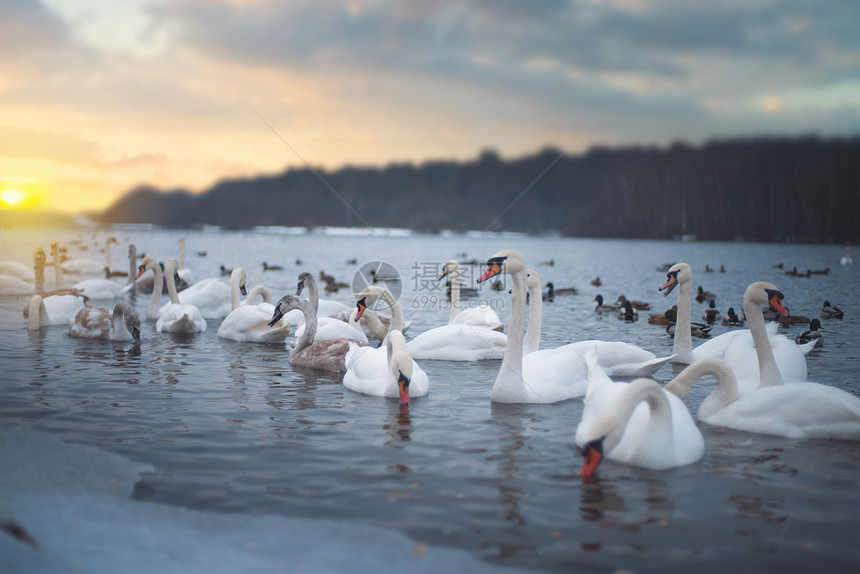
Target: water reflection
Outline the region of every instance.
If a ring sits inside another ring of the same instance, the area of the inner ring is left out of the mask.
[[[602,528],[635,532],[639,532],[643,525],[655,523],[666,526],[675,514],[675,505],[670,496],[670,489],[663,478],[646,479],[644,483],[639,480],[631,484],[622,484],[612,479],[602,479],[597,476],[582,478],[582,486],[580,504],[580,513],[582,520],[596,523]],[[629,506],[637,506],[632,503],[628,505],[621,493],[621,488],[628,492],[632,491],[631,487],[642,487],[634,490],[642,496],[636,499],[644,503],[644,508],[638,510]]]
[[[505,520],[518,526],[526,525],[526,520],[522,513],[520,500],[523,495],[523,489],[520,483],[520,466],[516,456],[525,444],[524,427],[522,420],[528,411],[529,405],[513,404],[504,404],[492,403],[491,408],[491,414],[502,426],[504,433],[499,439],[499,454],[487,457],[487,461],[495,461],[499,474],[497,485],[500,500],[505,510]]]
[[[385,424],[381,428],[389,435],[389,439],[384,442],[383,445],[393,448],[404,448],[398,443],[411,441],[413,429],[412,416],[409,410],[409,405],[403,404],[402,406],[398,401],[387,399],[388,410]]]

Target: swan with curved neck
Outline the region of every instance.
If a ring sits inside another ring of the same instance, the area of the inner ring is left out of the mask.
[[[673,351],[679,355],[674,361],[688,363],[700,358],[711,357],[725,360],[733,370],[739,382],[739,390],[742,395],[758,387],[780,384],[784,381],[805,381],[807,376],[805,353],[812,348],[801,347],[782,335],[776,335],[776,323],[771,330],[765,323],[762,310],[762,305],[772,305],[783,315],[790,314],[782,303],[784,296],[772,283],[758,282],[749,285],[744,294],[744,310],[749,330],[734,330],[715,337],[692,350],[689,325],[692,276],[689,266],[683,262],[672,266],[667,274],[667,280],[660,288],[667,296],[677,285],[679,289],[678,312]]]
[[[451,294],[449,320],[449,324],[460,324],[484,327],[499,331],[503,330],[503,325],[497,314],[485,303],[462,310],[460,298],[461,284],[460,285],[461,273],[459,263],[455,260],[447,260],[441,273],[440,280],[448,276],[451,282]]]
[[[582,354],[549,350],[533,351],[523,357],[523,332],[525,324],[525,312],[527,284],[527,270],[524,258],[516,250],[502,250],[488,260],[486,270],[477,281],[481,283],[504,272],[512,277],[511,304],[507,342],[502,363],[491,392],[491,400],[495,402],[518,403],[552,403],[584,395],[588,386],[589,378],[603,373],[598,367],[590,368]]]
[[[345,361],[347,368],[343,381],[344,386],[356,392],[385,397],[399,397],[402,405],[410,403],[410,397],[426,395],[429,391],[429,380],[426,374],[410,355],[406,342],[399,327],[403,324],[403,315],[399,303],[387,289],[377,286],[367,286],[357,297],[356,316],[359,320],[367,310],[368,306],[381,300],[389,305],[392,315],[391,326],[380,348],[366,347],[354,347],[346,354]]]
[[[151,270],[154,276],[153,289],[151,297],[145,313],[146,320],[157,320],[160,316],[161,300],[163,293],[163,285],[164,283],[163,274],[160,266],[154,258],[147,256],[142,261],[138,268],[135,278],[139,279],[146,271]]]
[[[119,301],[113,310],[102,308],[85,308],[79,311],[70,325],[68,333],[69,337],[76,338],[121,341],[133,340],[136,345],[140,346],[140,320],[126,301]]]
[[[628,384],[619,383],[623,388],[614,397],[607,407],[592,421],[584,411],[583,420],[576,429],[576,444],[580,447],[584,460],[580,474],[584,476],[591,476],[604,457],[635,466],[658,470],[694,463],[703,456],[705,442],[682,401],[667,393],[655,382],[649,379],[637,379]],[[647,404],[647,413],[637,416],[641,403]],[[589,400],[585,408],[589,410]]]
[[[222,322],[217,333],[217,337],[243,342],[283,343],[290,331],[289,325],[282,320],[270,327],[268,323],[274,311],[274,306],[270,303],[265,302],[258,304],[251,302],[240,304],[240,295],[247,295],[249,300],[253,301],[245,286],[246,280],[246,271],[241,268],[235,268],[231,274],[231,292],[232,310]],[[259,285],[256,289],[265,296],[269,291]]]
[[[171,302],[159,308],[159,317],[156,324],[156,329],[159,333],[164,331],[179,334],[189,334],[207,331],[207,324],[199,309],[193,305],[181,303],[176,290],[175,279],[177,264],[176,259],[170,258],[165,263],[165,278]],[[156,280],[156,290],[160,283]]]
[[[338,373],[344,372],[346,368],[344,359],[346,355],[353,346],[366,345],[354,339],[339,338],[316,342],[314,340],[317,328],[317,322],[316,311],[309,301],[295,295],[286,295],[279,300],[275,306],[269,326],[273,326],[285,316],[290,310],[299,309],[304,316],[306,329],[303,334],[299,336],[295,346],[290,353],[289,360],[292,365]]]
[[[686,397],[695,382],[706,374],[717,378],[716,388],[704,398],[697,412],[698,420],[711,424],[751,432],[798,438],[818,438],[844,440],[860,440],[860,398],[843,390],[814,382],[799,382],[763,387],[738,397],[738,383],[732,370],[725,362],[718,359],[706,358],[694,362],[665,386],[665,390],[681,398]]]
[[[595,351],[598,365],[610,376],[627,378],[646,377],[650,376],[671,359],[671,356],[658,358],[655,354],[628,343],[596,340],[585,340],[564,345],[546,351],[557,352],[573,352],[585,355],[591,348]],[[529,268],[527,282],[529,294],[528,302],[529,312],[528,326],[523,345],[525,355],[537,350],[540,344],[542,316],[541,277],[535,270]]]

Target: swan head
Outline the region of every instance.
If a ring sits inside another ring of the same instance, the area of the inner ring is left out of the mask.
[[[139,279],[147,270],[154,269],[158,264],[155,259],[149,256],[145,256],[138,268],[138,271],[135,279]]]
[[[768,305],[773,306],[775,310],[786,317],[790,316],[789,310],[782,302],[784,298],[784,294],[773,284],[768,282],[754,282],[747,289],[744,296],[745,308],[747,302],[757,306]]]
[[[678,263],[669,268],[667,275],[667,280],[657,291],[664,291],[664,297],[669,295],[675,287],[682,283],[692,282],[692,271],[689,265],[685,263]]]
[[[244,269],[236,267],[231,273],[231,285],[235,281],[238,285],[238,289],[242,296],[247,296],[246,279],[246,273]]]
[[[44,251],[41,247],[35,247],[33,253],[34,265],[36,266],[45,264],[47,260],[47,257]]]
[[[393,296],[386,288],[378,286],[371,285],[364,288],[357,296],[358,301],[357,308],[363,307],[358,315],[359,320],[365,308],[372,307],[380,299],[386,300],[390,297],[389,301],[393,300]]]
[[[299,308],[308,302],[296,295],[286,295],[279,300],[275,306],[272,318],[268,324],[269,328],[275,326],[284,316],[288,311]]]
[[[455,260],[449,260],[444,263],[443,270],[438,280],[441,280],[445,277],[450,274],[456,279],[459,274],[459,263]]]
[[[517,250],[503,250],[498,252],[487,261],[487,268],[482,275],[478,278],[477,282],[481,283],[500,274],[512,274],[520,272],[527,272],[525,261],[522,255]]]
[[[602,436],[588,442],[582,447],[581,452],[584,458],[580,472],[580,476],[585,477],[591,477],[603,459],[603,446],[606,436]]]
[[[120,301],[115,307],[113,313],[114,317],[121,316],[125,327],[131,335],[136,346],[140,346],[140,319],[136,313],[134,313],[130,305],[124,301]]]
[[[389,360],[389,368],[397,384],[398,388],[401,406],[410,404],[409,391],[409,387],[413,373],[413,362],[411,357],[408,352],[405,339],[400,331],[396,330],[391,330],[387,337],[386,349]]]
[[[309,286],[314,283],[314,279],[311,273],[307,272],[302,272],[298,277],[296,296],[300,296],[305,287],[310,288]]]

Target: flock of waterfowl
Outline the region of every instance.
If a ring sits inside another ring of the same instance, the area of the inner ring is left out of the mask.
[[[714,295],[700,288],[694,296],[692,268],[684,262],[669,266],[660,289],[667,296],[677,289],[677,306],[662,315],[673,329],[673,354],[662,357],[624,341],[585,340],[549,349],[540,347],[542,303],[564,292],[548,284],[548,293],[542,291],[540,277],[517,250],[501,250],[488,259],[478,284],[509,275],[510,315],[506,334],[497,313],[484,304],[461,310],[459,263],[446,261],[442,276],[451,279],[451,309],[447,323],[408,338],[403,335],[412,326],[396,297],[382,285],[370,284],[356,295],[356,306],[320,298],[314,274],[301,272],[296,290],[275,301],[264,285],[247,290],[245,269],[230,269],[230,286],[216,277],[195,282],[184,264],[184,241],[179,259],[169,258],[162,265],[149,256],[139,261],[131,245],[126,285],[107,279],[88,279],[65,288],[63,274],[93,272],[99,262],[65,261],[57,242],[53,242],[50,262],[40,246],[34,250],[34,269],[1,263],[0,285],[8,295],[12,277],[27,285],[20,293],[34,293],[24,312],[29,330],[65,324],[69,337],[140,342],[141,320],[123,297],[150,273],[152,293],[142,320],[154,323],[156,332],[192,334],[206,331],[208,320],[221,320],[216,336],[240,342],[284,344],[292,366],[342,374],[344,387],[360,393],[396,398],[404,405],[430,391],[431,381],[418,362],[430,359],[455,361],[502,360],[490,394],[491,401],[505,403],[549,403],[578,398],[584,401],[583,416],[575,431],[575,442],[585,456],[581,474],[590,476],[603,458],[658,470],[694,462],[704,455],[703,438],[683,400],[697,380],[709,374],[717,378],[717,386],[702,402],[695,416],[699,421],[749,432],[801,438],[860,440],[860,399],[839,389],[807,380],[806,354],[820,341],[820,319],[842,318],[843,312],[826,301],[820,315],[796,341],[776,333],[777,323],[766,323],[765,309],[790,318],[782,292],[772,283],[754,282],[745,290],[742,318],[731,307],[724,317],[716,308]],[[595,313],[614,312],[627,321],[650,305],[621,296],[611,305],[597,295]],[[692,339],[718,320],[729,326],[748,325],[748,329],[734,329],[693,348]],[[664,387],[648,377],[669,361],[689,366]],[[700,327],[691,321],[693,299],[707,304]],[[54,268],[57,289],[45,291],[45,268]],[[339,282],[321,271],[320,280],[331,286]],[[107,271],[110,267],[110,246],[116,239],[106,238]],[[170,302],[161,303],[165,289]],[[382,304],[388,312],[373,311]],[[190,284],[180,291],[177,282]]]

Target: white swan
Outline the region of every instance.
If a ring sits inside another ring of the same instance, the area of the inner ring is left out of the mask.
[[[7,296],[28,295],[34,293],[32,281],[25,281],[17,277],[2,275],[0,278],[0,296]]]
[[[196,283],[178,293],[178,298],[180,303],[197,307],[204,318],[209,319],[224,319],[232,309],[231,288],[218,278],[207,278]],[[173,259],[174,265],[178,265],[177,260]]]
[[[603,457],[635,466],[658,470],[667,469],[696,462],[702,457],[704,450],[703,438],[683,402],[672,394],[665,392],[655,381],[648,379],[637,379],[629,383],[614,383],[600,387],[590,394],[586,402],[582,420],[577,428],[575,442],[585,457],[580,474],[584,476],[591,476]]]
[[[289,360],[291,365],[337,373],[342,373],[346,370],[345,359],[346,354],[355,346],[361,346],[365,344],[353,339],[331,339],[314,343],[317,323],[315,310],[309,301],[295,295],[285,295],[277,303],[269,325],[274,325],[284,317],[290,310],[299,309],[303,313],[307,327],[290,353]]]
[[[165,262],[165,277],[171,302],[161,307],[156,325],[157,332],[168,332],[178,334],[189,334],[207,331],[207,323],[197,307],[187,304],[182,304],[177,296],[174,277],[177,263],[172,257]],[[160,285],[156,279],[156,285]]]
[[[112,236],[105,237],[105,261],[101,262],[93,259],[69,259],[62,264],[62,271],[67,274],[90,275],[95,275],[104,273],[106,269],[110,270],[112,265],[110,249],[113,244],[118,244],[118,241]]]
[[[72,287],[91,300],[108,300],[120,298],[129,292],[134,287],[133,283],[123,285],[107,279],[90,279],[79,282]]]
[[[459,263],[455,260],[447,260],[439,280],[443,279],[446,275],[450,277],[451,285],[449,324],[459,324],[483,327],[499,331],[503,330],[503,325],[497,313],[485,303],[463,309],[460,299],[460,282],[461,276]]]
[[[853,260],[850,254],[850,247],[846,247],[846,255],[841,258],[840,263],[843,265],[851,265],[853,264]]]
[[[9,260],[11,261],[0,261],[0,276],[7,277],[15,277],[26,282],[32,282],[34,279],[34,270],[22,263]]]
[[[670,267],[666,281],[660,288],[667,295],[678,285],[679,291],[678,309],[673,351],[677,356],[672,361],[687,364],[699,358],[711,357],[725,360],[735,372],[737,378],[740,382],[740,394],[758,387],[760,378],[758,350],[771,349],[775,364],[766,370],[767,380],[761,380],[761,385],[765,386],[785,381],[805,381],[807,376],[805,354],[815,345],[800,346],[783,335],[776,335],[777,324],[765,325],[761,306],[776,303],[775,307],[784,315],[788,315],[788,311],[781,303],[783,296],[774,285],[767,283],[754,283],[747,288],[744,297],[744,312],[749,326],[749,330],[734,330],[713,338],[692,350],[689,326],[692,276],[691,268],[683,262]]]
[[[552,351],[534,351],[523,357],[523,338],[527,277],[525,261],[520,253],[514,250],[502,250],[487,261],[488,268],[478,280],[479,284],[503,272],[512,276],[513,287],[511,291],[511,310],[506,348],[503,357],[503,361],[491,392],[491,400],[495,402],[516,403],[551,403],[585,395],[589,378],[602,375],[599,368],[590,369],[583,355],[576,353],[556,353]],[[488,330],[489,334],[497,332]]]
[[[43,298],[40,294],[34,294],[29,303],[27,316],[28,322],[28,329],[37,331],[40,327],[62,325],[67,326],[72,321],[79,311],[85,308],[85,304],[81,298],[73,295],[54,295]]]
[[[381,299],[389,305],[392,313],[391,327],[381,347],[352,347],[345,357],[346,370],[343,381],[344,386],[356,392],[386,397],[399,397],[401,404],[409,404],[410,397],[425,396],[429,391],[429,379],[424,371],[411,357],[405,340],[399,328],[402,324],[402,308],[387,289],[375,286],[368,286],[358,295],[357,320],[366,312],[367,306]]]
[[[725,362],[718,359],[707,358],[695,361],[665,386],[665,390],[682,398],[686,397],[694,383],[702,376],[711,375],[717,378],[717,386],[702,402],[697,412],[697,418],[702,422],[744,431],[796,438],[816,438],[850,440],[860,440],[860,398],[837,388],[813,382],[788,383],[758,389],[738,398],[737,380],[732,370]]]
[[[160,316],[161,300],[163,292],[164,279],[161,267],[154,258],[147,256],[142,260],[134,279],[139,279],[146,271],[151,270],[154,276],[152,293],[145,314],[146,320],[158,320]]]
[[[102,308],[86,308],[79,311],[71,322],[68,333],[69,337],[76,338],[121,341],[133,340],[136,345],[140,345],[140,320],[126,301],[119,301],[113,310]]]
[[[594,340],[585,340],[564,345],[546,351],[551,352],[573,352],[585,355],[589,350],[594,349],[598,364],[609,376],[624,378],[648,377],[670,360],[671,356],[657,358],[655,354],[632,344],[621,342]],[[527,282],[529,294],[529,317],[528,326],[523,345],[525,355],[538,349],[540,343],[542,320],[541,278],[535,270],[529,268]]]
[[[232,310],[222,322],[217,333],[217,337],[243,342],[283,343],[290,331],[290,325],[281,321],[270,327],[268,324],[274,312],[274,306],[270,303],[265,302],[258,304],[250,302],[240,306],[240,294],[248,295],[245,288],[246,272],[241,268],[235,268],[231,274],[231,294]]]

